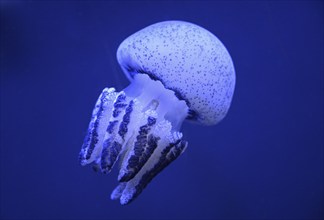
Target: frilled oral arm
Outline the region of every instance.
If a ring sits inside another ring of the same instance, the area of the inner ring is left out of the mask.
[[[80,163],[83,165],[91,164],[96,170],[100,170],[104,173],[109,173],[117,161],[120,160],[120,165],[118,178],[119,184],[111,195],[111,199],[120,199],[120,204],[127,204],[137,197],[152,179],[182,153],[183,153],[187,146],[187,142],[182,139],[182,134],[179,130],[183,121],[188,115],[188,107],[185,101],[179,99],[175,96],[174,92],[165,88],[161,82],[152,80],[148,75],[142,74],[137,74],[130,85],[121,92],[116,92],[114,88],[105,88],[102,92],[97,101],[94,108],[86,137],[80,153]]]

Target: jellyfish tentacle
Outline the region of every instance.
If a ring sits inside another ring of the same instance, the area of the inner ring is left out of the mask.
[[[124,157],[125,152],[128,151],[130,145],[129,140],[133,140],[131,137],[133,136],[134,130],[138,125],[143,118],[137,116],[143,114],[141,112],[143,107],[137,100],[132,97],[127,96],[123,90],[117,97],[114,103],[114,107],[112,110],[112,114],[109,121],[103,143],[103,146],[101,154],[101,159],[97,161],[100,164],[100,168],[103,173],[109,173],[119,158],[120,157]]]
[[[104,90],[102,94],[97,101],[89,127],[88,134],[84,146],[81,151],[82,164],[92,164],[95,171],[100,170],[104,173],[110,172],[118,160],[120,160],[120,166],[118,178],[120,184],[113,192],[111,198],[116,199],[120,199],[121,204],[127,204],[137,197],[152,179],[182,153],[186,146],[186,142],[181,141],[182,135],[179,130],[183,121],[188,113],[188,107],[185,101],[178,99],[173,91],[164,88],[161,82],[152,80],[146,75],[138,75],[134,77],[134,83],[119,93],[108,89]]]
[[[111,194],[110,198],[113,200],[116,200],[120,198],[126,186],[127,182],[122,182],[124,183],[119,183],[117,187],[115,188]]]
[[[93,110],[91,120],[89,124],[87,134],[84,140],[79,156],[79,158],[81,165],[85,165],[94,162],[100,156],[104,135],[104,131],[106,127],[108,122],[106,119],[110,117],[111,109],[113,108],[113,104],[117,94],[114,88],[104,88],[97,101]]]
[[[130,117],[133,110],[134,101],[132,100],[131,100],[125,111],[125,114],[124,114],[122,122],[120,124],[118,134],[124,139],[125,139],[125,135],[128,131],[128,125],[130,122]]]
[[[151,170],[149,170],[140,177],[141,178],[138,182],[134,184],[134,183],[127,184],[120,198],[120,202],[122,205],[126,205],[132,201],[140,194],[156,175],[157,175],[173,161],[182,153],[184,152],[184,150],[187,146],[187,142],[185,141],[181,141],[176,144],[172,143],[163,151],[161,156],[157,163],[155,165]],[[134,182],[131,179],[130,182]]]
[[[132,101],[128,100],[124,92],[122,90],[118,95],[114,103],[111,116],[105,133],[102,150],[101,154],[100,165],[101,170],[104,174],[110,172],[112,168],[118,159],[120,153],[122,149],[124,143],[124,139],[123,137],[127,131],[122,130],[126,122],[126,127],[129,122],[130,121],[124,118],[129,116],[132,111]]]
[[[148,137],[149,141],[149,145],[157,145],[153,153],[148,160],[136,175],[131,179],[126,182],[122,182],[113,192],[111,196],[114,200],[120,198],[121,204],[128,204],[139,195],[142,191],[158,173],[159,173],[173,161],[182,153],[183,153],[187,146],[187,142],[182,140],[181,141],[182,135],[180,132],[171,132],[172,127],[170,122],[166,121],[161,121],[155,128],[153,133]]]
[[[155,117],[147,115],[147,123],[140,127],[133,145],[130,152],[127,156],[123,161],[123,163],[119,172],[118,181],[123,182],[127,181],[133,178],[143,166],[147,161],[152,154],[156,147],[156,145],[152,144],[151,135],[149,136],[151,128],[155,125],[156,121]]]
[[[129,194],[130,190],[126,188],[127,189],[123,191],[122,197],[121,195],[120,200],[121,204],[127,204],[134,200],[143,190],[150,183],[153,178],[157,175],[172,162],[181,154],[183,153],[187,146],[187,142],[185,141],[179,141],[176,143],[171,143],[162,151],[159,159],[151,170],[146,171],[141,177],[140,181],[135,185],[134,190],[133,188],[131,192],[132,194],[130,197]]]

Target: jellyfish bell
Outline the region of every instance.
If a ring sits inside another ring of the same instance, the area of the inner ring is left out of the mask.
[[[149,75],[152,79],[161,81],[166,88],[175,91],[180,100],[186,100],[193,115],[191,119],[205,125],[214,125],[224,118],[229,108],[233,95],[235,83],[235,73],[232,60],[228,52],[219,39],[207,30],[192,23],[180,21],[167,21],[154,24],[145,28],[130,36],[122,42],[117,51],[117,58],[121,67],[128,79],[132,81],[135,75],[142,73]]]
[[[85,140],[80,153],[80,160],[82,165],[90,164],[105,173],[110,172],[117,160],[121,160],[118,178],[120,183],[111,195],[111,199],[120,199],[121,204],[127,204],[137,197],[151,180],[161,171],[181,154],[187,148],[187,142],[182,139],[181,126],[185,118],[203,125],[214,125],[224,118],[230,106],[235,86],[235,71],[230,55],[222,43],[212,33],[201,27],[191,23],[180,21],[166,21],[151,25],[135,33],[123,41],[117,51],[117,59],[123,71],[131,83],[122,92],[116,92],[114,88],[105,88],[96,103]]]

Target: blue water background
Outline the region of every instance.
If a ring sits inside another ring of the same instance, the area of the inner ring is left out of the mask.
[[[1,84],[0,219],[317,219],[324,218],[323,161],[323,1],[107,1],[1,1]],[[203,127],[185,122],[182,130],[189,145],[185,153],[152,181],[140,196],[131,204],[125,207],[109,199],[110,193],[117,184],[117,171],[107,175],[94,173],[90,167],[81,167],[78,162],[78,154],[83,141],[94,103],[102,89],[108,86],[121,90],[129,84],[115,58],[116,49],[123,39],[143,27],[164,20],[185,20],[201,25],[215,34],[226,46],[232,57],[236,68],[237,82],[232,106],[225,120],[213,127]]]

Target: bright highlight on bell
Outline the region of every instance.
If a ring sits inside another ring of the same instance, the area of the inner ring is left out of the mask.
[[[120,204],[127,204],[137,197],[153,178],[180,155],[187,148],[187,142],[182,140],[181,125],[185,119],[191,120],[204,125],[214,125],[224,118],[230,106],[235,86],[235,70],[230,56],[223,44],[212,33],[201,27],[191,23],[180,21],[166,21],[151,25],[135,33],[122,42],[117,51],[118,62],[131,83],[128,87],[119,93],[113,88],[105,88],[99,97],[94,108],[86,137],[80,153],[80,161],[81,165],[91,164],[96,170],[100,170],[104,173],[110,172],[118,159],[120,163],[118,179],[120,183],[112,193],[111,198],[120,200]]]

